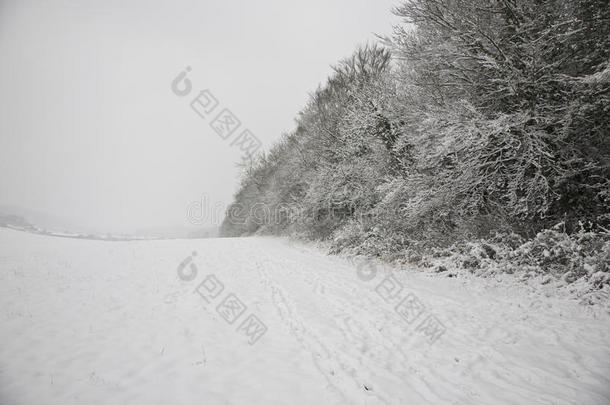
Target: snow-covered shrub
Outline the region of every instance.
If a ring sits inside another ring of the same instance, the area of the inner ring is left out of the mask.
[[[606,232],[581,231],[571,235],[564,232],[561,226],[541,231],[533,238],[529,240],[514,234],[497,234],[491,238],[467,241],[459,241],[448,247],[425,249],[422,259],[415,264],[428,263],[428,267],[444,266],[450,268],[456,268],[479,275],[486,276],[503,273],[520,275],[524,280],[534,276],[546,277],[544,282],[548,283],[551,279],[562,280],[565,284],[570,284],[580,279],[596,290],[610,283],[610,234]]]
[[[557,275],[569,274],[566,281],[570,282],[581,277],[588,277],[597,271],[605,272],[610,271],[609,260],[610,239],[607,233],[603,232],[581,231],[571,235],[556,229],[550,229],[538,233],[535,238],[517,248],[511,258],[515,263],[537,266],[545,272]]]

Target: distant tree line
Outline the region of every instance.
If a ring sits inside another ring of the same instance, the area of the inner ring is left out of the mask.
[[[415,242],[434,246],[498,232],[512,232],[529,237],[562,221],[568,233],[581,226],[610,228],[610,6],[606,0],[406,0],[393,11],[404,22],[391,37],[357,50],[352,56],[338,63],[328,81],[314,92],[297,119],[296,130],[284,135],[270,151],[247,164],[232,206],[221,228],[222,235],[233,236],[256,233],[296,234],[315,239],[341,238],[351,245],[364,244],[372,237],[397,250]],[[272,221],[259,213],[273,212]]]

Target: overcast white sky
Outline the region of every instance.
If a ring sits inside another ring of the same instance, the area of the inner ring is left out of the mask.
[[[292,129],[297,112],[304,106],[308,95],[330,74],[330,65],[350,54],[358,45],[375,40],[374,34],[389,34],[397,21],[390,11],[396,0],[227,1],[223,0],[185,1],[23,1],[0,1],[0,203],[49,213],[66,219],[69,227],[75,225],[105,232],[128,232],[143,228],[187,225],[186,207],[206,194],[211,202],[229,203],[237,186],[238,150],[220,137],[188,106],[192,97],[178,98],[170,89],[171,80],[187,65],[193,69],[189,76],[195,90],[209,88],[223,107],[227,107],[268,147],[284,132]]]

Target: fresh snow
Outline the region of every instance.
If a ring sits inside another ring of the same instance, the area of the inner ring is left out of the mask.
[[[333,257],[316,248],[276,238],[241,238],[152,241],[103,241],[60,238],[0,228],[0,404],[510,404],[610,404],[610,315],[578,304],[576,300],[546,293],[508,277],[489,279],[384,268],[380,265]],[[216,309],[224,299],[238,298],[247,308],[230,325]],[[239,325],[253,314],[268,328],[252,345]],[[415,305],[401,315],[395,309],[404,298]],[[427,318],[440,322],[432,332],[420,325]],[[189,281],[193,268],[198,274]]]

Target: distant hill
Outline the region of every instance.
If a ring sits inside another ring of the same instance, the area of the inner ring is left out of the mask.
[[[161,227],[141,229],[129,234],[110,234],[87,230],[74,226],[61,225],[61,220],[55,217],[34,211],[11,207],[7,211],[5,207],[0,206],[0,227],[4,227],[23,231],[33,233],[63,237],[102,240],[137,240],[160,239],[176,239],[209,238],[218,236],[218,227]],[[71,230],[66,230],[67,226]]]
[[[8,227],[22,229],[24,230],[29,229],[34,230],[34,227],[24,218],[20,216],[12,214],[5,214],[0,211],[0,226],[4,227]]]

